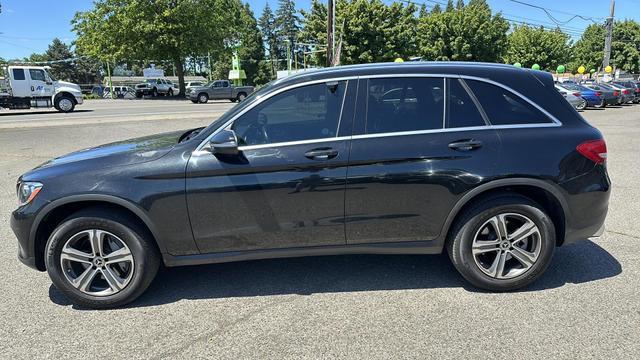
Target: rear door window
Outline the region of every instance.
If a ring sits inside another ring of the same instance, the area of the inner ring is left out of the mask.
[[[444,103],[444,78],[412,78],[384,78],[368,80],[367,103],[365,133],[369,134],[441,129],[443,125]]]
[[[483,81],[471,80],[465,80],[477,99],[492,125],[516,125],[537,124],[552,123],[551,119],[533,105],[506,89]]]
[[[25,80],[25,74],[24,69],[13,69],[13,79],[16,80]]]
[[[449,79],[448,86],[447,108],[448,112],[446,122],[446,127],[449,128],[474,127],[487,125],[481,113],[472,98],[459,79]]]

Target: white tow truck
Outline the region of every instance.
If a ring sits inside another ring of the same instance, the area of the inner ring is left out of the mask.
[[[4,77],[0,77],[0,108],[14,109],[47,108],[53,107],[61,112],[72,112],[75,108],[75,106],[83,103],[82,94],[79,85],[54,79],[48,71],[49,67],[33,66],[5,66],[3,69]]]

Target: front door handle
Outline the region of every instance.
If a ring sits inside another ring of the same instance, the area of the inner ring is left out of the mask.
[[[305,152],[305,157],[306,157],[313,160],[327,160],[335,158],[338,154],[338,151],[332,148],[316,148]]]
[[[448,147],[453,150],[465,151],[469,151],[477,149],[481,147],[482,146],[482,142],[478,140],[472,139],[463,139],[465,140],[461,140],[455,141],[449,144]]]

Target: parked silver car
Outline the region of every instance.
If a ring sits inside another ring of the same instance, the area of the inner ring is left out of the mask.
[[[579,92],[572,92],[562,87],[555,85],[556,90],[561,93],[566,100],[575,108],[578,110],[584,110],[587,106],[587,102],[581,97]]]

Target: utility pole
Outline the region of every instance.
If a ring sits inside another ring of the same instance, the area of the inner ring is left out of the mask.
[[[327,67],[331,67],[333,64],[333,58],[335,53],[334,50],[334,43],[335,21],[335,0],[328,0],[327,23],[327,63]]]
[[[612,35],[614,18],[615,0],[611,0],[610,7],[610,14],[606,21],[606,34],[604,50],[603,69],[609,65],[610,61],[611,51]]]

